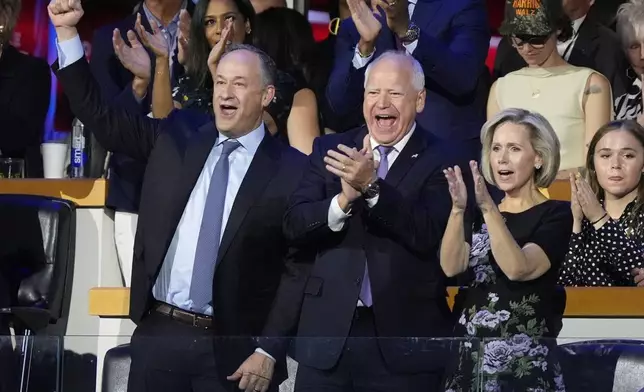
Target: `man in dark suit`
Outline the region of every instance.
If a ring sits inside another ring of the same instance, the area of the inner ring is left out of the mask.
[[[93,40],[90,67],[94,78],[98,81],[102,97],[111,105],[123,108],[131,113],[147,115],[150,111],[152,92],[152,84],[151,79],[154,74],[155,56],[151,50],[143,47],[137,52],[131,50],[139,69],[128,70],[121,63],[115,54],[113,42],[113,36],[116,30],[127,40],[127,32],[134,29],[137,18],[140,14],[142,24],[146,30],[152,32],[151,23],[156,23],[163,31],[173,54],[170,58],[171,68],[176,71],[181,67],[177,58],[177,42],[179,15],[181,8],[191,12],[194,7],[192,0],[169,0],[153,1],[140,1],[138,8],[134,13],[118,23],[108,25],[96,30]],[[132,252],[145,164],[115,151],[110,158],[109,190],[106,205],[115,210],[115,242],[124,280],[126,287],[131,285]],[[142,46],[137,41],[135,45]]]
[[[593,18],[592,13],[589,12],[595,0],[562,0],[564,11],[571,21],[573,29],[573,36],[565,42],[559,42],[557,48],[561,56],[572,65],[590,68],[604,75],[610,81],[613,91],[613,96],[618,96],[615,92],[626,92],[626,86],[626,62],[624,54],[615,32],[604,26]],[[499,43],[495,60],[493,76],[494,80],[507,74],[527,66],[525,62],[512,45],[508,38],[504,38]]]
[[[367,67],[363,113],[368,125],[340,134],[324,136],[315,141],[308,169],[293,196],[283,223],[287,238],[314,249],[316,257],[308,272],[286,283],[293,288],[277,299],[265,332],[265,336],[278,336],[299,323],[294,346],[294,357],[299,363],[295,391],[438,391],[442,373],[442,345],[422,338],[449,336],[453,324],[446,300],[445,279],[438,261],[438,249],[450,211],[450,196],[443,172],[447,165],[459,164],[458,152],[416,124],[415,116],[425,108],[424,76],[421,65],[412,57],[400,52],[386,52]]]
[[[341,22],[336,43],[335,62],[327,89],[327,99],[331,109],[336,116],[351,116],[343,121],[347,127],[361,124],[365,121],[358,115],[362,97],[364,78],[364,71],[371,60],[387,50],[400,49],[412,54],[423,67],[428,101],[432,103],[419,113],[417,120],[420,127],[441,138],[466,142],[473,147],[472,158],[477,159],[480,148],[479,131],[485,120],[485,106],[489,89],[489,74],[485,66],[490,37],[485,0],[399,0],[372,2],[381,6],[382,17],[377,18],[363,0],[347,0],[353,16]]]
[[[146,164],[134,256],[130,309],[130,317],[138,324],[131,341],[132,358],[129,391],[231,391],[238,380],[240,388],[266,392],[271,378],[254,369],[272,369],[274,360],[269,353],[258,351],[251,337],[261,334],[282,275],[290,264],[284,260],[298,260],[298,252],[289,252],[289,244],[282,233],[281,224],[288,199],[302,175],[307,157],[271,137],[262,123],[263,110],[274,97],[275,65],[266,54],[250,46],[233,47],[221,59],[217,68],[213,98],[215,124],[207,114],[185,110],[174,111],[165,120],[156,120],[105,106],[82,55],[82,46],[75,27],[83,13],[79,0],[53,0],[48,11],[57,32],[59,56],[57,75],[77,116],[88,125],[106,148],[123,153]],[[285,359],[277,358],[278,373],[270,388],[275,391],[285,376]]]
[[[9,43],[20,12],[20,0],[15,0],[0,1],[0,156],[8,158],[19,158],[25,160],[25,173],[27,177],[39,178],[43,176],[43,164],[40,146],[42,142],[45,123],[50,101],[51,89],[51,74],[49,68],[44,60],[32,57],[21,53]]]

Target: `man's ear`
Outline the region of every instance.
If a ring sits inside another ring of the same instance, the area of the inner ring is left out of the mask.
[[[265,89],[262,98],[262,104],[264,108],[268,107],[270,103],[271,103],[275,96],[275,86],[271,85],[268,85]]]

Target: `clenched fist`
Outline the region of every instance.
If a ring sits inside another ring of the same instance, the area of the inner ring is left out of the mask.
[[[82,17],[84,13],[80,0],[51,0],[48,6],[48,11],[50,19],[56,30],[59,42],[70,39],[77,35],[76,26]]]

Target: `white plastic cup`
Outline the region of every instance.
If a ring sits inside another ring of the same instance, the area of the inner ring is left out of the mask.
[[[41,144],[41,152],[43,157],[44,177],[48,179],[58,179],[66,177],[65,174],[65,169],[67,165],[67,153],[68,145],[63,141],[52,141]]]

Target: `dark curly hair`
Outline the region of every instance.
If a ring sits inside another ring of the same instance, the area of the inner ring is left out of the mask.
[[[20,13],[21,7],[21,0],[0,0],[0,26],[2,26],[0,33],[0,45],[6,44],[10,39],[17,22]]]

